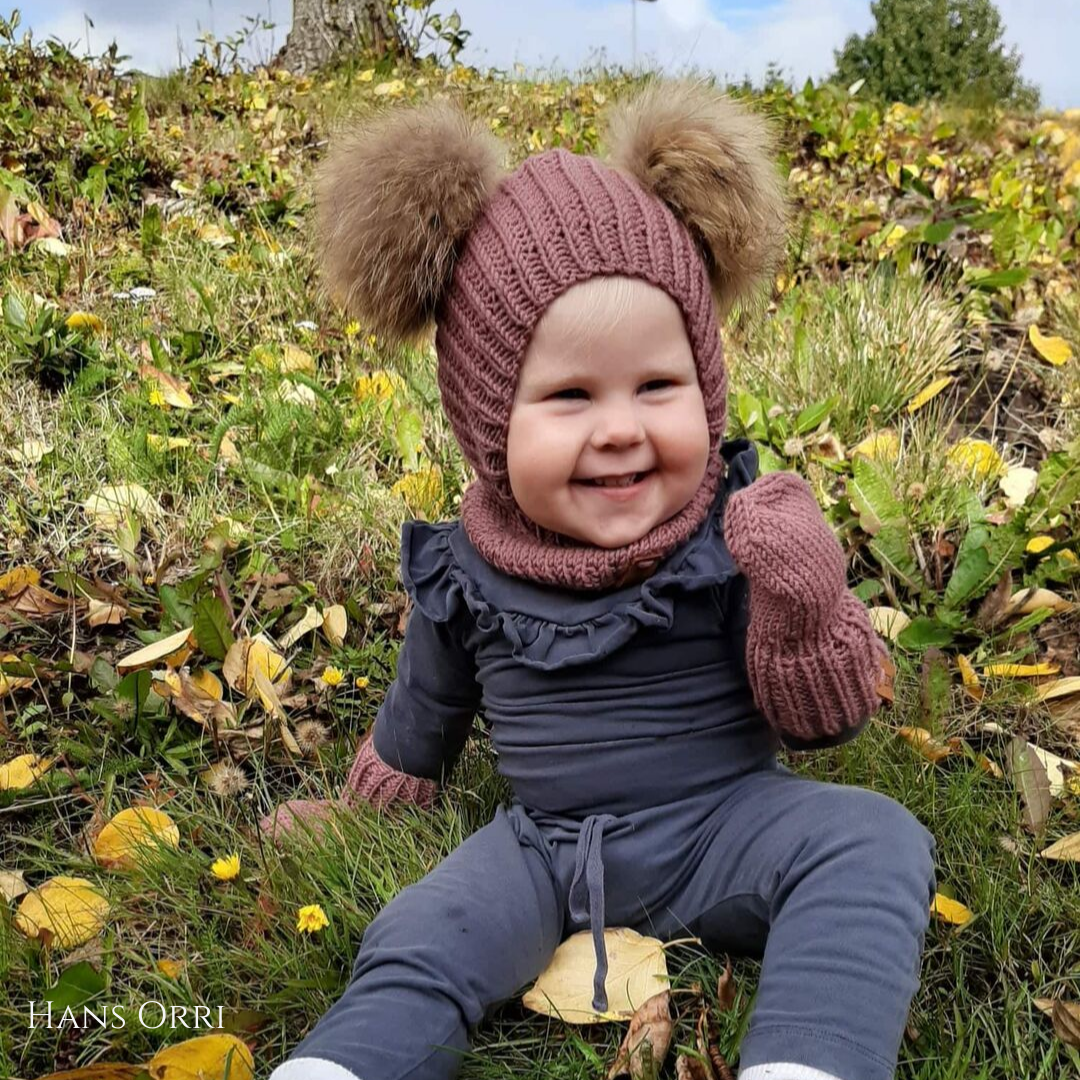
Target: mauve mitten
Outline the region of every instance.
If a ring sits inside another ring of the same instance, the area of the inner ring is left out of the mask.
[[[275,842],[295,829],[298,822],[313,830],[320,828],[334,813],[346,811],[363,802],[379,809],[397,803],[414,804],[426,810],[432,807],[436,792],[435,781],[408,775],[389,766],[376,753],[371,736],[369,734],[362,742],[352,765],[339,799],[317,801],[293,800],[281,805],[260,821],[260,828]]]
[[[749,623],[746,646],[747,673],[758,708],[774,727],[803,741],[838,734],[866,720],[878,707],[884,647],[873,631],[865,607],[846,587],[846,560],[805,479],[790,473],[772,473],[732,495],[725,509],[724,532],[729,551],[749,584]]]

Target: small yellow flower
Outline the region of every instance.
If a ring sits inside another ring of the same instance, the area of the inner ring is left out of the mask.
[[[211,872],[219,881],[234,881],[240,874],[240,856],[236,854],[231,854],[223,858],[216,859],[211,866]]]
[[[373,400],[381,402],[388,402],[397,395],[405,391],[406,385],[401,376],[393,372],[379,370],[358,378],[354,390],[355,398],[360,401]]]
[[[160,388],[154,386],[149,389],[148,395],[150,404],[162,409],[168,409],[168,405]]]
[[[354,319],[347,323],[344,329],[345,336],[350,339],[355,337],[360,333],[361,327],[359,322]]]
[[[173,979],[179,979],[183,972],[184,967],[183,962],[165,958],[157,961],[156,966],[159,971],[167,977]]]
[[[369,678],[365,676],[356,677],[354,685],[358,689],[366,689],[369,684]]]
[[[300,908],[298,912],[297,927],[297,933],[314,933],[320,931],[329,925],[329,921],[321,906],[317,904],[312,904]]]
[[[322,679],[325,684],[329,686],[337,686],[344,680],[344,674],[342,670],[329,664],[324,670],[322,674]]]

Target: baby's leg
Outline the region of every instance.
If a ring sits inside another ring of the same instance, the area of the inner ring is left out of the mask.
[[[273,1072],[272,1080],[450,1080],[461,1067],[461,1052],[469,1048],[467,1028],[478,1023],[492,1006],[511,997],[545,968],[561,938],[564,904],[552,872],[549,852],[535,826],[520,811],[499,808],[493,821],[468,838],[426,877],[401,891],[372,921],[364,934],[350,986],[285,1063]]]
[[[714,834],[691,881],[669,912],[714,950],[763,954],[759,991],[750,1026],[740,1048],[740,1079],[749,1080],[837,1077],[843,1080],[892,1080],[910,1001],[919,986],[920,959],[934,888],[934,838],[902,804],[866,789],[802,779],[785,770],[756,773],[741,780],[716,816]]]

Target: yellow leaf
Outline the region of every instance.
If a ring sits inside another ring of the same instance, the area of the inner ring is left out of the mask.
[[[1057,860],[1080,862],[1080,831],[1062,838],[1039,853],[1040,857]]]
[[[280,370],[284,373],[299,371],[314,373],[316,369],[315,361],[309,353],[295,345],[287,343],[283,346]]]
[[[557,948],[548,966],[521,1000],[526,1007],[545,1015],[558,1017],[569,1023],[609,1022],[630,1019],[638,1007],[649,998],[670,987],[663,944],[657,939],[643,936],[628,928],[605,928],[604,939],[609,967],[605,984],[608,1000],[608,1011],[598,1014],[592,1007],[595,955],[591,931],[584,930],[570,936]]]
[[[929,730],[921,727],[903,727],[898,730],[898,734],[903,738],[922,756],[932,763],[936,763],[946,757],[955,753],[952,747],[939,741]]]
[[[53,446],[41,440],[33,439],[28,439],[23,441],[21,449],[14,449],[10,451],[10,456],[18,463],[32,465],[39,463],[45,455],[52,452]]]
[[[1006,610],[1009,615],[1026,614],[1045,608],[1049,608],[1058,614],[1070,612],[1073,607],[1071,603],[1051,590],[1043,588],[1020,589],[1011,596],[1006,606]]]
[[[330,644],[338,648],[342,647],[348,628],[348,620],[345,608],[341,605],[333,605],[324,611],[322,630]]]
[[[960,470],[970,473],[978,479],[1001,475],[1005,470],[1004,461],[992,445],[984,440],[969,438],[963,438],[949,448],[946,455],[949,462]]]
[[[141,377],[145,380],[150,382],[158,392],[156,396],[168,406],[188,410],[194,408],[194,402],[185,385],[182,381],[150,364],[143,364],[138,369]],[[161,404],[156,399],[153,404]]]
[[[1053,537],[1046,535],[1039,535],[1031,538],[1027,544],[1025,550],[1030,553],[1038,553],[1043,551],[1050,547],[1056,542]]]
[[[283,693],[287,690],[292,673],[283,656],[272,647],[265,637],[259,636],[237,640],[229,649],[222,670],[226,681],[233,689],[249,698],[261,697],[265,710],[274,711],[275,701],[257,687],[256,677],[260,675],[272,686]]]
[[[7,902],[17,899],[29,891],[24,879],[22,871],[10,871],[0,870],[0,898]]]
[[[168,814],[151,807],[135,807],[120,811],[105,826],[92,845],[92,852],[96,861],[105,866],[117,868],[130,869],[136,864],[141,854],[154,851],[159,843],[175,848],[179,846],[179,830]]]
[[[1072,351],[1068,341],[1058,336],[1044,336],[1035,324],[1029,326],[1029,339],[1036,352],[1044,359],[1055,366],[1060,366],[1072,359]]]
[[[212,224],[205,224],[199,228],[197,235],[200,240],[209,245],[217,248],[221,248],[234,243],[234,238],[218,225]]]
[[[900,448],[899,440],[895,432],[885,428],[868,436],[851,449],[850,456],[853,458],[860,454],[873,460],[896,461],[899,456]]]
[[[1072,676],[1039,686],[1036,690],[1036,698],[1040,701],[1051,700],[1080,693],[1080,676]]]
[[[219,701],[223,700],[223,687],[221,682],[214,673],[204,668],[195,672],[191,677],[191,683],[204,694]]]
[[[191,447],[192,443],[190,439],[185,437],[167,437],[155,433],[151,433],[146,436],[147,445],[152,449],[159,452],[168,452]]]
[[[227,1080],[254,1080],[254,1063],[250,1050],[240,1039],[230,1034],[212,1034],[187,1040],[167,1047],[155,1054],[147,1064],[146,1069],[153,1080]]]
[[[913,414],[926,405],[954,381],[953,376],[943,376],[933,381],[910,400],[907,405],[908,414]]]
[[[87,312],[76,311],[69,315],[65,321],[65,325],[70,329],[83,330],[89,330],[94,333],[101,333],[104,329],[104,322],[97,316]]]
[[[378,84],[374,89],[373,93],[377,96],[398,96],[404,92],[406,88],[404,81],[400,79],[396,79]]]
[[[945,921],[955,925],[964,925],[973,918],[973,913],[962,903],[936,892],[931,905],[931,912]]]
[[[179,961],[167,958],[163,958],[156,962],[156,966],[159,971],[167,977],[173,979],[179,979],[183,972],[185,966],[183,961]]]
[[[319,628],[323,622],[323,617],[313,605],[308,605],[301,619],[295,624],[278,640],[282,649],[289,649],[298,641],[307,634]]]
[[[871,607],[868,611],[871,625],[875,633],[890,640],[894,640],[911,622],[910,618],[904,612],[894,608],[885,606]]]
[[[37,569],[28,565],[20,565],[0,576],[0,595],[7,596],[12,596],[20,592],[29,585],[40,585],[41,575]]]
[[[366,69],[357,75],[357,81],[362,82],[371,82],[375,74],[374,69]]]
[[[190,653],[189,641],[193,628],[189,627],[142,648],[122,659],[117,664],[117,671],[122,675],[129,672],[151,667],[161,663],[174,667],[180,666]]]
[[[0,765],[0,791],[11,790],[23,790],[30,787],[52,767],[52,759],[42,758],[35,754],[24,754]]]
[[[31,939],[41,938],[63,949],[69,949],[82,944],[98,934],[105,924],[109,906],[107,899],[86,879],[58,875],[25,895],[13,920],[17,929]]]
[[[1032,665],[1001,663],[989,665],[983,668],[983,675],[1013,678],[1035,677],[1056,674],[1060,672],[1060,666],[1044,662]]]
[[[968,658],[959,654],[956,659],[957,666],[961,674],[963,686],[970,697],[977,701],[981,701],[984,695],[979,678]]]

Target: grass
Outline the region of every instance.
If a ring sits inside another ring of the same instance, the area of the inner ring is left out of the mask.
[[[432,350],[394,350],[333,310],[319,290],[316,256],[305,243],[311,172],[329,126],[351,102],[374,104],[378,84],[404,74],[410,98],[449,91],[496,124],[517,159],[539,142],[594,149],[598,109],[630,81],[625,72],[510,83],[460,68],[403,73],[359,64],[311,81],[205,69],[144,83],[147,140],[127,139],[124,119],[138,88],[101,76],[118,119],[91,118],[73,135],[71,115],[43,104],[19,174],[0,168],[0,193],[24,181],[62,223],[72,250],[65,261],[29,244],[0,265],[0,296],[99,315],[103,333],[40,338],[0,323],[0,570],[29,563],[57,590],[62,572],[116,591],[129,612],[121,627],[90,627],[76,607],[48,620],[14,616],[0,603],[0,650],[33,662],[35,684],[0,699],[5,754],[62,755],[59,765],[27,792],[0,792],[0,869],[21,869],[33,886],[60,872],[87,876],[105,888],[112,908],[107,932],[85,953],[109,978],[109,1002],[219,1003],[254,1046],[260,1071],[280,1060],[344,988],[362,931],[377,910],[485,823],[508,792],[479,733],[434,812],[363,813],[338,821],[324,842],[277,851],[259,841],[256,819],[283,799],[334,795],[393,675],[404,595],[396,579],[402,520],[452,517],[468,475],[439,406]],[[788,460],[810,474],[865,581],[914,614],[939,618],[940,586],[907,591],[876,562],[844,494],[851,446],[873,429],[897,428],[901,454],[882,470],[919,550],[962,542],[974,512],[1003,513],[995,483],[961,476],[945,460],[949,444],[968,433],[1004,380],[995,357],[1016,355],[1064,449],[1076,435],[1076,363],[1051,371],[1025,351],[1020,301],[1046,298],[1044,326],[1079,344],[1075,302],[1050,296],[1074,269],[1046,229],[1035,274],[1022,288],[970,291],[960,266],[910,224],[913,193],[886,175],[886,159],[917,160],[944,149],[978,182],[1058,182],[1034,117],[1009,117],[1010,139],[993,159],[962,131],[946,146],[937,117],[825,97],[812,105],[774,89],[760,103],[786,124],[785,156],[809,178],[793,182],[806,230],[769,312],[726,333],[734,391],[767,399],[784,418],[836,398]],[[1004,739],[979,730],[986,719],[1069,758],[1078,754],[1068,730],[1003,679],[978,707],[947,679],[924,689],[923,650],[897,647],[897,702],[852,745],[785,760],[808,777],[876,789],[904,803],[938,838],[938,887],[971,907],[976,919],[959,929],[932,922],[898,1076],[906,1080],[1053,1080],[1080,1071],[1080,1055],[1057,1038],[1034,998],[1080,999],[1080,893],[1076,865],[1035,858],[1044,845],[1076,829],[1078,798],[1056,800],[1043,838],[1024,832],[1018,791],[960,755],[931,766],[895,735],[901,725],[928,725],[1002,761]],[[229,595],[239,633],[280,633],[310,602],[347,604],[351,629],[343,647],[306,638],[292,660],[305,699],[291,719],[325,724],[330,738],[301,761],[289,761],[276,742],[231,743],[243,786],[219,796],[199,776],[229,753],[153,695],[137,715],[114,664],[150,636],[176,629],[193,602],[216,590]],[[28,1077],[101,1060],[141,1061],[179,1033],[26,1031],[26,1004],[55,988],[66,959],[24,939],[0,904],[0,1077]],[[530,1015],[513,1002],[481,1029],[462,1076],[592,1077],[612,1059],[622,1028],[571,1028]],[[181,846],[130,872],[105,872],[86,856],[85,837],[113,813],[143,799],[161,803],[181,827]],[[115,140],[116,196],[97,201],[53,167],[50,147],[91,132]],[[143,484],[163,513],[137,519],[126,566],[118,533],[94,527],[82,503],[104,484]],[[1043,646],[1034,631],[996,637],[971,623],[982,594],[954,614],[956,646],[984,659]],[[738,1005],[722,1018],[721,1050],[733,1061],[749,1018],[760,965],[737,961]],[[1061,554],[1014,564],[1015,584],[1046,584],[1077,600],[1076,579]],[[721,962],[682,946],[669,958],[678,988],[698,980],[712,995]],[[194,409],[160,408],[139,368],[148,362],[187,383]],[[141,202],[127,199],[133,180],[182,200],[163,214],[156,240]],[[954,370],[957,386],[912,417],[905,403],[936,374]],[[295,933],[295,910],[314,901],[326,908],[331,926],[311,938]],[[1075,508],[1065,505],[1041,522],[1060,545],[1076,547]],[[1006,236],[990,244],[973,230],[963,257],[1012,263]],[[241,880],[225,886],[208,875],[211,860],[232,851],[242,856]],[[1010,462],[1045,463],[1016,448],[1009,431],[982,428]],[[334,694],[316,693],[311,680],[331,661],[348,676]],[[888,207],[881,228],[852,243],[850,228],[867,224],[866,203]],[[215,557],[212,532],[223,517],[235,522],[237,541]],[[44,356],[74,365],[51,388],[39,377]],[[842,459],[815,452],[810,441],[827,431],[839,440]],[[903,243],[885,247],[892,214],[911,225]],[[784,458],[791,431],[770,427],[764,442]],[[52,448],[29,466],[16,456],[32,438]],[[311,367],[283,372],[288,346],[305,351]],[[1014,210],[988,189],[980,210],[1006,216]],[[112,294],[141,284],[157,294],[139,304]],[[153,437],[190,439],[177,451],[155,450]],[[692,1021],[681,1017],[675,1042],[692,1045]],[[1065,640],[1076,633],[1075,615],[1054,619]],[[177,979],[156,968],[162,958],[184,963]],[[86,99],[85,70],[64,78]],[[1016,230],[1045,225],[1018,209]],[[227,433],[239,458],[219,453]],[[76,371],[75,345],[91,357]]]

